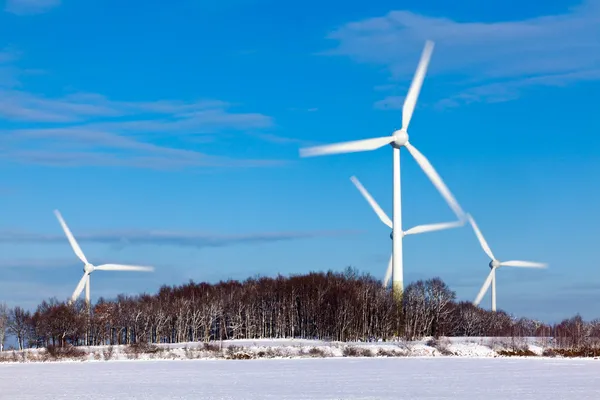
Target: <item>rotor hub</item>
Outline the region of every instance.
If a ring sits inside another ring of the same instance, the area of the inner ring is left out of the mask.
[[[392,146],[396,148],[399,148],[406,145],[408,142],[408,138],[409,138],[407,133],[405,130],[399,129],[401,130],[396,130],[393,134],[394,138],[395,138],[393,142],[392,141]]]
[[[489,264],[489,266],[491,269],[496,268],[500,266],[500,262],[496,260],[492,260]]]
[[[87,273],[91,273],[94,269],[93,265],[88,263],[84,265],[84,272]]]

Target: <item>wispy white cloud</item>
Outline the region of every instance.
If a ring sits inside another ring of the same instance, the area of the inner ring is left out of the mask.
[[[207,247],[220,247],[254,243],[263,243],[314,238],[319,237],[352,235],[360,232],[349,230],[332,230],[334,231],[281,232],[226,235],[210,233],[158,231],[120,231],[93,233],[76,233],[77,242],[86,242],[104,244],[116,246],[143,245],[165,245],[202,248]],[[17,232],[0,232],[0,243],[63,243],[67,240],[64,235],[56,234],[49,235],[45,234]]]
[[[540,85],[547,86],[566,86],[581,81],[585,81],[600,80],[600,68],[596,69],[570,73],[537,76],[478,85],[468,88],[461,92],[451,97],[442,100],[437,103],[437,107],[453,107],[458,106],[462,103],[469,103],[486,101],[491,103],[509,101],[520,97],[520,91],[527,87]]]
[[[14,49],[8,48],[4,48],[6,49],[0,50],[0,64],[11,62],[17,59],[18,58],[18,54]]]
[[[23,90],[15,73],[11,75],[12,81],[2,80],[2,73],[0,68],[0,117],[9,123],[0,132],[0,155],[3,159],[18,162],[60,166],[86,165],[91,166],[127,166],[145,168],[226,167],[258,167],[284,164],[279,160],[236,159],[232,157],[208,155],[198,151],[198,144],[209,142],[222,133],[245,133],[249,130],[260,130],[274,125],[271,117],[263,114],[231,111],[235,105],[220,100],[202,99],[191,101],[168,100],[146,101],[119,101],[110,99],[100,94],[79,92],[52,97]],[[13,53],[3,52],[1,58],[6,61],[1,65],[15,68]]]
[[[61,0],[6,0],[5,11],[18,15],[30,15],[41,14],[47,12],[61,4]]]
[[[52,166],[125,166],[141,168],[167,169],[193,167],[254,167],[280,165],[284,162],[278,160],[242,159],[209,155],[193,150],[163,146],[139,140],[135,138],[106,130],[98,130],[75,126],[71,127],[36,129],[18,129],[4,132],[0,139],[0,154],[3,158],[17,162],[30,163]]]
[[[12,65],[11,63],[15,61],[18,57],[18,53],[13,49],[7,48],[0,51],[0,87],[13,87],[18,85],[19,83],[18,77],[20,73],[19,69]]]
[[[568,84],[583,80],[599,79],[600,65],[600,0],[586,0],[581,4],[561,14],[544,16],[518,21],[480,22],[458,22],[449,18],[424,16],[408,11],[392,11],[384,16],[346,24],[330,34],[328,38],[337,41],[336,47],[321,54],[349,56],[359,62],[366,62],[386,66],[394,79],[410,79],[413,73],[425,40],[430,39],[436,41],[436,49],[430,67],[430,74],[446,74],[466,90],[450,100],[458,102],[468,99],[472,101],[504,101],[516,97],[525,86]]]
[[[403,103],[405,98],[401,96],[389,96],[378,101],[374,104],[374,108],[384,110],[397,110],[402,109]]]
[[[0,259],[0,270],[6,270],[10,269],[21,270],[25,269],[34,270],[44,270],[68,267],[72,267],[73,265],[77,265],[77,260],[74,261],[73,258],[63,259],[54,258],[52,259],[45,258],[41,259],[30,259],[21,258],[17,259]]]
[[[307,146],[314,145],[314,143],[309,141],[302,140],[302,139],[286,137],[269,133],[254,132],[249,135],[259,138],[264,141],[271,143],[285,145],[292,145]]]

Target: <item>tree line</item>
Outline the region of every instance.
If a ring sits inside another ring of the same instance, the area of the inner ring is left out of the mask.
[[[0,346],[5,343],[7,333],[15,338],[19,348],[152,343],[172,343],[234,339],[295,338],[347,341],[391,340],[399,337],[409,340],[430,336],[554,337],[558,345],[574,347],[600,343],[600,320],[586,322],[579,316],[551,325],[525,318],[515,318],[502,311],[493,312],[456,300],[456,294],[439,278],[411,283],[404,291],[401,305],[397,305],[390,290],[383,288],[380,281],[348,267],[344,272],[313,272],[305,275],[250,278],[242,282],[230,280],[214,284],[190,282],[179,286],[162,286],[156,294],[143,294],[135,296],[119,295],[115,300],[100,299],[89,307],[82,299],[71,304],[53,299],[43,301],[33,312],[17,307],[11,308],[0,305]]]

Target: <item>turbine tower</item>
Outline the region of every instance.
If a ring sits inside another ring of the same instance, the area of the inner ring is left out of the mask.
[[[390,236],[393,240],[393,225],[392,221],[368,192],[356,177],[352,176],[350,179],[370,205],[381,221],[392,230]],[[431,224],[419,225],[401,232],[402,237],[413,234],[418,234],[460,227],[464,226],[465,220],[459,220],[459,221]],[[384,288],[388,286],[389,281],[392,276],[393,254],[390,257],[383,284]]]
[[[496,270],[501,267],[506,266],[513,267],[536,268],[546,268],[548,264],[535,262],[514,260],[502,262],[496,259],[483,235],[471,215],[468,213],[467,217],[484,251],[491,259],[489,266],[491,270],[481,289],[473,303],[477,307],[491,284],[492,288],[491,308],[495,313],[496,309]]]
[[[91,273],[97,270],[112,271],[138,271],[149,272],[154,270],[154,267],[113,264],[106,264],[95,266],[88,262],[83,252],[79,246],[63,218],[58,210],[55,210],[54,212],[60,223],[76,255],[84,264],[84,273],[71,297],[70,302],[74,301],[78,298],[85,287],[85,297],[86,303],[89,307],[90,301],[90,277]]]
[[[450,206],[460,221],[465,222],[465,214],[441,178],[424,155],[417,150],[413,145],[409,143],[408,128],[431,56],[434,45],[432,41],[427,41],[421,56],[420,61],[403,105],[402,116],[402,127],[390,136],[305,148],[300,150],[300,156],[304,157],[374,150],[390,144],[393,148],[393,243],[392,256],[393,274],[392,274],[394,296],[399,300],[403,289],[403,264],[401,196],[400,148],[405,147],[417,162]]]

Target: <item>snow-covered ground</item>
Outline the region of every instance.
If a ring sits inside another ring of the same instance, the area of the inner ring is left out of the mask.
[[[503,358],[485,358],[481,359],[452,357],[430,358],[344,358],[232,360],[144,361],[41,363],[12,363],[0,364],[0,399],[14,400],[95,399],[198,399],[304,399],[308,400],[333,399],[420,399],[495,400],[516,399],[529,400],[562,399],[600,399],[600,361],[591,359]]]

